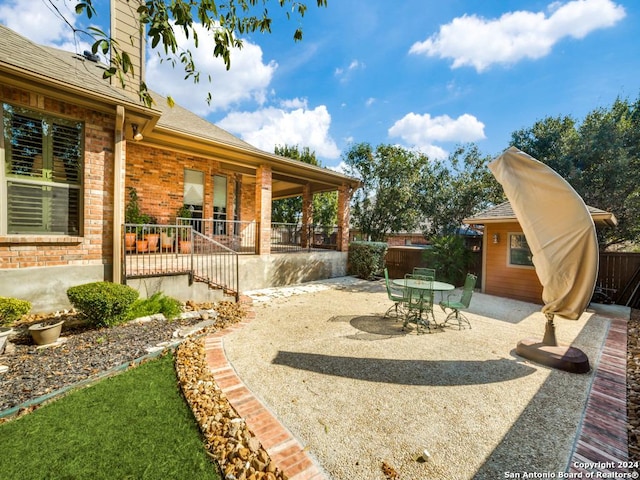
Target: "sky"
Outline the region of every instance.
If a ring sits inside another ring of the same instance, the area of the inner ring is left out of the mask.
[[[275,0],[268,1],[274,20],[271,34],[256,33],[243,37],[244,47],[232,53],[230,71],[226,71],[221,60],[212,57],[212,42],[205,40],[197,50],[192,48],[202,79],[212,76],[212,83],[184,81],[184,71],[159,60],[156,52],[147,52],[146,79],[149,87],[255,146],[271,153],[276,145],[308,147],[326,167],[340,170],[344,156],[354,144],[366,142],[372,145],[392,144],[418,150],[433,159],[444,159],[459,145],[474,142],[483,155],[495,157],[509,146],[511,134],[549,116],[570,116],[579,121],[596,108],[607,108],[618,98],[634,101],[640,97],[640,3],[636,0],[573,0],[555,1],[517,0],[328,0],[328,7],[317,7],[315,0],[307,0],[308,10],[304,17],[287,19]],[[54,13],[48,0],[0,0],[0,23],[41,44],[82,52],[87,47],[86,39],[74,39],[70,28]],[[108,30],[108,0],[95,0],[99,15],[90,24]],[[66,19],[76,27],[89,25],[84,17],[79,18],[66,8]],[[293,32],[300,25],[303,30],[303,41],[293,42]],[[65,12],[64,0],[52,0],[61,12]],[[189,49],[189,42],[181,38],[181,45]],[[210,91],[213,97],[209,105],[205,99]],[[77,0],[67,0],[66,6],[74,6]]]

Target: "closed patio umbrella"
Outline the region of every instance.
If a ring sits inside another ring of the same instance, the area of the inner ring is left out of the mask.
[[[563,178],[546,165],[513,146],[488,165],[490,170],[502,186],[522,229],[532,253],[532,260],[538,277],[543,287],[542,298],[544,304],[542,311],[548,319],[542,343],[528,338],[519,342],[516,351],[523,356],[554,367],[577,372],[585,372],[589,370],[588,358],[579,349],[557,346],[553,321],[555,315],[570,319],[578,319],[590,302],[597,278],[599,256],[597,238],[593,220],[583,200]]]

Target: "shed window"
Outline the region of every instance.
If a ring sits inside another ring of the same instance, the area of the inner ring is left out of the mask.
[[[3,103],[2,113],[3,146],[0,150],[0,156],[4,161],[4,167],[0,172],[0,196],[6,208],[0,210],[1,217],[0,232],[8,234],[41,234],[80,235],[82,202],[83,122],[65,120]]]
[[[527,242],[524,234],[520,233],[509,233],[509,265],[520,266],[533,266],[532,258],[532,254]]]

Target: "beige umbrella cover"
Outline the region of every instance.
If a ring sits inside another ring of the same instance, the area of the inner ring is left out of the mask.
[[[597,278],[599,257],[597,237],[593,220],[583,200],[568,183],[552,169],[515,147],[511,147],[489,165],[490,170],[502,186],[522,229],[533,256],[532,260],[538,277],[543,287],[542,299],[544,303],[542,312],[548,315],[557,315],[571,319],[577,319],[589,304]]]

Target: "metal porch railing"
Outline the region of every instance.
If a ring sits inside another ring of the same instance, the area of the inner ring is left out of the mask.
[[[339,230],[338,226],[329,227],[317,225],[313,225],[305,226],[301,224],[285,223],[279,223],[275,222],[271,224],[271,251],[275,253],[280,252],[291,252],[315,249],[330,249],[337,250],[338,247],[337,242]]]
[[[212,288],[219,288],[239,299],[238,253],[212,239],[193,230],[190,225],[177,225],[125,224],[123,230],[123,276],[125,280],[136,278],[188,274],[191,282],[195,280],[206,283]]]
[[[240,254],[256,254],[257,240],[258,223],[254,221],[249,222],[245,221],[238,221],[194,218],[178,217],[176,220],[176,225],[183,226],[191,226],[195,231],[204,235]]]

